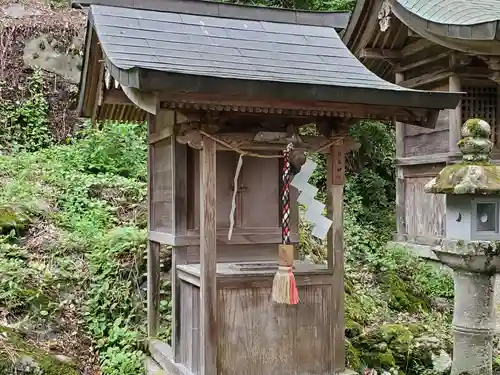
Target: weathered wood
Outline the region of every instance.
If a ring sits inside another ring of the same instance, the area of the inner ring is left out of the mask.
[[[228,229],[218,229],[216,238],[218,246],[225,245],[241,245],[274,244],[278,244],[281,240],[281,233],[277,227],[267,228],[255,228],[244,228],[242,229],[236,228],[230,240],[228,240]],[[178,247],[189,246],[200,246],[200,234],[199,230],[189,230],[186,235],[174,235],[169,233],[154,231],[149,231],[149,239],[165,245]],[[294,225],[290,243],[299,243],[298,234]],[[294,219],[294,224],[297,222]]]
[[[402,166],[404,175],[405,178],[410,177],[426,177],[430,179],[436,177],[442,169],[446,166],[446,162],[442,162],[440,163],[432,164],[410,165],[406,166]]]
[[[158,340],[152,339],[149,343],[148,347],[152,357],[165,371],[169,375],[198,375],[194,374],[182,364],[174,361],[171,347],[169,345]]]
[[[162,140],[168,138],[172,136],[174,132],[175,120],[175,111],[163,110],[157,109],[156,119],[157,125],[155,132],[151,134],[149,140],[149,144],[153,144]]]
[[[148,322],[147,326],[148,330],[148,337],[155,337],[159,331],[160,321],[160,314],[159,310],[160,304],[160,244],[152,241],[148,241],[147,264],[147,314]]]
[[[182,315],[180,300],[181,293],[180,286],[180,281],[177,269],[179,265],[187,264],[187,259],[186,248],[182,247],[174,247],[172,250],[172,274],[171,279],[172,301],[171,314],[172,318],[171,333],[171,338],[173,357],[175,362],[180,362],[180,352],[181,336],[180,332]]]
[[[99,78],[97,83],[97,87],[96,94],[97,97],[92,106],[92,114],[91,121],[92,125],[94,128],[97,126],[97,122],[99,109],[101,105],[102,97],[101,99],[103,88],[104,74],[105,68],[104,63],[100,63],[99,74]],[[99,55],[102,55],[102,51],[103,50],[99,49]]]
[[[333,337],[332,336],[333,345],[331,354],[335,372],[342,372],[345,368],[345,356],[344,341],[345,337],[344,314],[344,277],[343,212],[343,194],[345,175],[345,151],[342,145],[337,146],[332,146],[327,164],[327,177],[329,189],[327,210],[333,223],[328,235],[327,248],[327,256],[328,268],[332,270],[332,278],[335,289],[331,301],[331,310],[334,314],[334,326],[332,331]]]
[[[406,214],[407,232],[410,236],[433,237],[443,237],[445,234],[446,213],[445,200],[445,196],[437,194],[429,194],[424,191],[425,184],[429,181],[429,177],[415,178],[408,178],[406,180]]]
[[[424,50],[435,45],[434,43],[426,39],[420,39],[415,42],[404,47],[401,51],[402,55],[406,57]]]
[[[151,204],[150,209],[152,222],[151,223],[151,229],[155,231],[160,231],[166,233],[173,234],[174,228],[174,168],[174,142],[172,137],[170,137],[151,145],[153,164],[152,162],[151,198]]]
[[[405,126],[404,147],[404,157],[435,154],[446,153],[449,147],[448,143],[449,125],[449,110],[444,110],[439,112],[435,129],[431,130],[413,126]],[[448,91],[448,82],[444,85],[441,85],[434,88],[434,91]]]
[[[410,112],[408,107],[394,107],[374,105],[369,106],[355,103],[350,104],[335,102],[324,102],[276,101],[272,102],[254,99],[211,95],[196,93],[178,93],[167,95],[161,103],[161,109],[173,109],[182,111],[189,110],[223,112],[254,113],[288,115],[313,118],[328,117],[351,119],[373,119],[390,121],[394,117],[400,121],[426,127],[433,127],[433,124],[427,124],[428,110],[421,108],[411,108]]]
[[[200,251],[201,276],[200,299],[200,340],[203,344],[200,351],[200,375],[212,375],[217,374],[217,304],[216,281],[216,163],[216,147],[215,143],[212,139],[205,137],[203,140],[203,148],[200,152]]]
[[[450,51],[446,51],[436,54],[431,54],[425,58],[409,63],[405,63],[403,60],[397,68],[397,72],[401,72],[401,73],[409,71],[435,63],[440,60],[443,60],[448,58]]]
[[[272,282],[276,271],[277,263],[255,266],[250,263],[247,267],[238,263],[217,263],[217,279],[218,359],[218,374],[267,375],[308,374],[334,374],[335,368],[332,359],[332,346],[337,344],[332,340],[331,333],[335,323],[335,315],[331,308],[331,299],[335,291],[330,270],[324,265],[296,262],[295,273],[301,301],[297,306],[275,305],[270,300]],[[192,289],[182,294],[182,299],[188,299],[198,292],[197,282],[202,276],[199,263],[179,267],[181,277],[186,288]],[[192,305],[194,314],[199,313],[199,307]],[[183,323],[191,324],[188,317]],[[342,341],[339,346],[345,347]],[[191,303],[186,300],[186,306]]]
[[[461,102],[459,102],[457,106],[454,110],[449,110],[449,152],[458,152],[458,141],[460,140],[460,136],[461,120],[462,116],[461,111]],[[449,90],[453,92],[461,92],[461,86],[460,77],[456,75],[452,75],[449,79]]]
[[[440,129],[440,130],[430,134],[419,134],[418,136],[408,137],[405,138],[405,150],[404,157],[423,155],[439,154],[448,152],[449,146],[448,138],[449,136],[449,128],[445,129]]]
[[[397,233],[406,233],[405,212],[405,183],[402,168],[397,166],[396,169],[396,227]],[[403,157],[404,151],[405,129],[403,124],[397,121],[395,125],[396,131],[396,158],[400,158]],[[398,84],[404,80],[404,73],[395,73],[395,83]]]
[[[402,56],[401,51],[387,49],[369,48],[363,48],[359,54],[360,59],[367,58],[365,59],[382,60],[399,60]]]
[[[147,317],[148,323],[147,325],[148,337],[153,337],[157,335],[160,322],[159,308],[160,304],[160,243],[148,240],[147,263]],[[154,178],[153,169],[155,161],[153,150],[151,147],[148,147],[148,159],[147,163],[148,169],[148,192],[147,196],[148,206],[148,227],[150,231],[153,225],[152,208],[152,191]],[[154,115],[148,115],[148,136],[156,130],[156,119]]]
[[[270,142],[260,140],[256,133],[239,133],[218,133],[213,135],[222,142],[217,144],[217,150],[222,150],[226,151],[236,149],[247,151],[258,151],[281,152],[291,140],[281,139]],[[327,153],[329,149],[327,146],[336,140],[328,139],[322,136],[301,136],[301,144],[295,147],[296,150]],[[201,149],[201,140],[202,136],[197,130],[191,130],[187,135],[178,135],[176,138],[179,143],[186,144],[195,149]],[[343,141],[346,147],[350,150],[357,148],[358,144],[351,136],[343,136]],[[223,145],[227,144],[233,148]],[[159,139],[155,139],[156,143]]]
[[[399,158],[395,159],[395,164],[398,166],[421,165],[426,164],[430,164],[441,163],[449,161],[454,155],[447,152],[442,153],[438,153],[432,154],[411,156]]]
[[[454,73],[448,68],[444,68],[439,70],[431,72],[412,78],[400,82],[400,85],[407,88],[415,88],[419,87],[433,83],[442,81],[448,79]]]

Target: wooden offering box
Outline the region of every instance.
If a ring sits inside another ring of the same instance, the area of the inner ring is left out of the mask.
[[[247,262],[249,263],[218,263],[216,269],[217,317],[218,330],[216,338],[218,375],[244,375],[332,374],[334,369],[331,359],[333,346],[332,333],[335,319],[331,304],[333,289],[331,273],[326,266],[298,262],[294,270],[301,300],[299,304],[294,306],[274,304],[271,300],[271,290],[272,282],[277,265],[272,263]],[[200,341],[200,264],[177,265],[177,273],[180,280],[180,338],[179,361],[195,374],[199,374],[199,361],[200,345],[207,345]]]

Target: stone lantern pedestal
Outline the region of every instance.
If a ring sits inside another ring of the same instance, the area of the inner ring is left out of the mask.
[[[495,275],[500,269],[500,257],[495,249],[490,249],[496,245],[490,241],[477,241],[445,240],[440,248],[434,250],[439,260],[454,270],[455,293],[453,323],[454,346],[452,370],[452,375],[485,375],[492,374],[492,358],[493,338],[496,331],[496,327],[494,292]]]
[[[500,272],[500,168],[490,163],[490,156],[492,145],[490,139],[490,125],[483,120],[471,119],[464,124],[461,131],[462,137],[458,145],[463,155],[462,162],[446,166],[425,188],[428,193],[446,194],[447,215],[446,222],[446,238],[440,247],[433,249],[437,257],[454,271],[455,293],[453,322],[454,348],[451,375],[492,375],[492,349],[496,323],[494,293],[495,275]]]

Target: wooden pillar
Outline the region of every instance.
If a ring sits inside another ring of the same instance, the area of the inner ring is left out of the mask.
[[[174,199],[173,210],[173,232],[175,236],[187,235],[187,213],[188,207],[187,202],[188,198],[187,173],[188,168],[187,161],[187,145],[176,143],[174,139],[172,160],[176,161],[172,164],[173,174],[173,194]],[[171,337],[171,343],[174,362],[180,362],[180,322],[181,318],[180,313],[180,282],[177,271],[177,265],[186,264],[187,256],[187,247],[172,247],[171,285],[172,297],[171,314],[172,318]]]
[[[334,373],[345,371],[345,348],[344,344],[345,338],[344,299],[344,256],[343,199],[343,194],[345,174],[345,146],[342,144],[330,147],[327,164],[327,175],[329,191],[328,198],[328,214],[333,223],[328,236],[327,253],[328,268],[332,270],[333,285],[332,302],[331,308],[334,314],[334,325],[332,334],[333,348],[332,359],[333,361]]]
[[[459,151],[458,147],[458,143],[460,139],[460,134],[462,118],[461,109],[461,102],[459,102],[456,108],[452,110],[449,110],[449,150],[450,154],[457,154]],[[461,82],[460,77],[456,75],[449,76],[449,92],[461,92]]]
[[[147,329],[149,338],[156,336],[158,332],[160,323],[160,317],[159,312],[160,300],[160,244],[156,242],[149,240],[147,254]],[[148,180],[148,231],[152,228],[151,190],[153,186],[153,174],[152,174],[154,159],[153,147],[148,144],[148,158],[147,162]],[[149,114],[148,119],[148,135],[154,134],[156,125],[156,119],[155,115]]]
[[[217,370],[216,362],[217,358],[217,338],[216,303],[217,299],[216,288],[216,144],[211,138],[203,137],[203,147],[200,151],[200,266],[201,270],[200,283],[200,375],[217,375]]]
[[[402,235],[407,234],[406,223],[406,209],[405,204],[406,200],[405,193],[405,180],[402,166],[396,166],[396,226],[397,234],[396,239],[400,239]],[[404,124],[400,122],[395,122],[396,136],[396,160],[404,156],[404,141],[405,131]],[[398,84],[404,80],[404,74],[399,72],[395,74],[395,83]]]

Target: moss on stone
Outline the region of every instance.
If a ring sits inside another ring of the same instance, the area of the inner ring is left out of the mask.
[[[24,229],[29,222],[29,217],[24,209],[11,205],[0,205],[0,233],[15,229],[17,230]]]
[[[5,349],[0,355],[0,374],[4,374],[17,373],[17,368],[22,361],[30,364],[31,371],[24,369],[23,375],[78,375],[77,369],[71,364],[63,362],[49,354],[27,343],[23,338],[22,334],[12,329],[0,326],[0,349],[2,345],[14,354],[14,358],[9,357]]]
[[[413,289],[408,283],[396,274],[392,272],[388,272],[381,276],[380,282],[382,287],[388,295],[390,307],[398,311],[417,312],[423,310],[425,311],[429,310],[430,305],[430,301],[427,297]]]
[[[500,168],[492,164],[485,162],[477,163],[467,162],[457,163],[458,164],[449,165],[442,170],[437,177],[431,180],[425,187],[425,191],[429,193],[460,194],[468,194],[491,195],[500,194]]]

